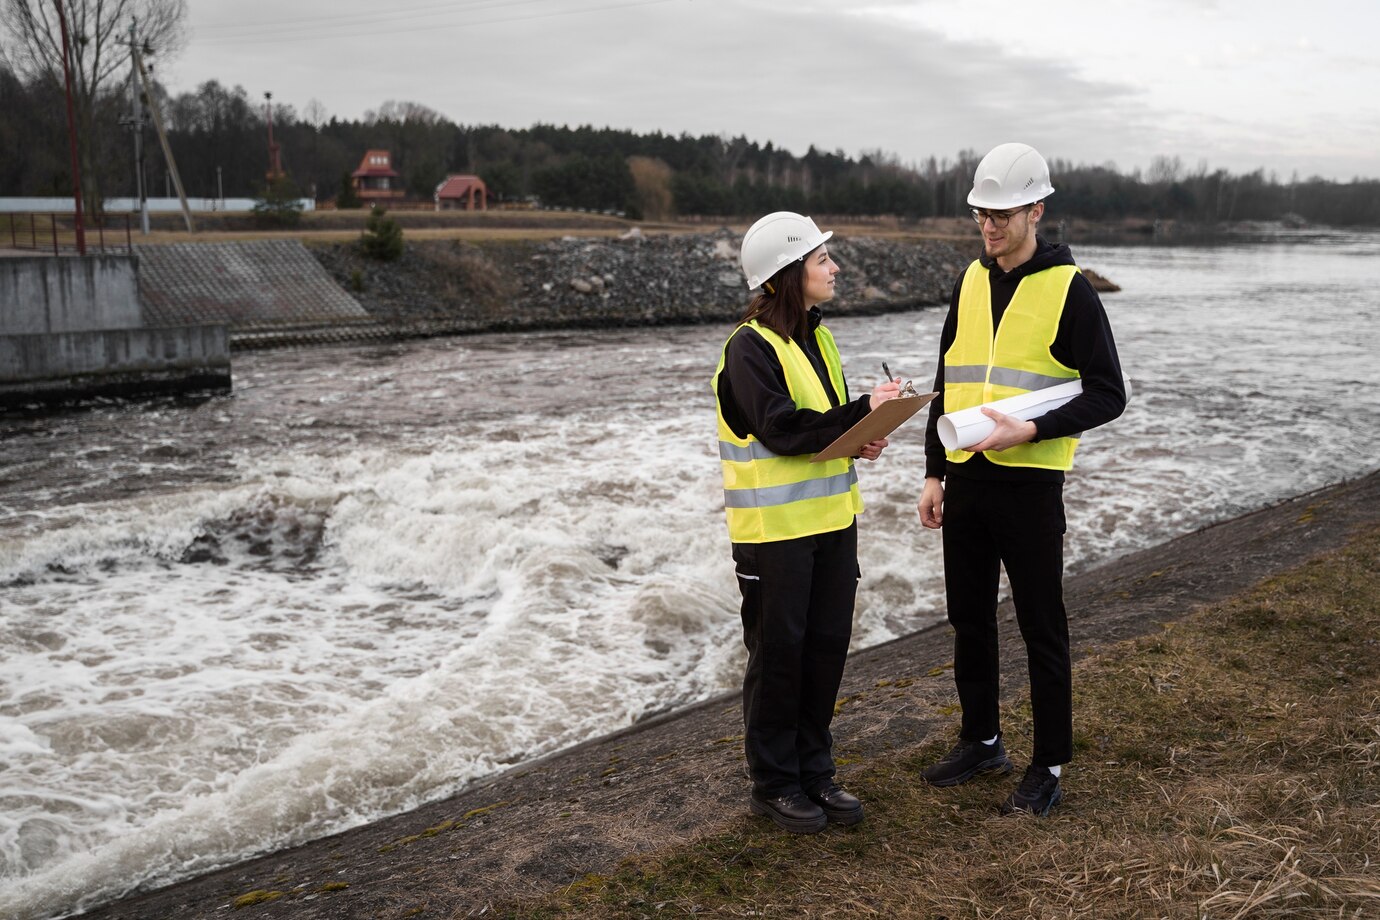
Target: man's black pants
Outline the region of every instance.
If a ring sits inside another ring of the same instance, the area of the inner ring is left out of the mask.
[[[849,645],[859,569],[857,562],[857,522],[844,529],[802,538],[758,544],[733,544],[733,555],[743,599],[741,610],[745,644],[749,653],[743,688],[746,755],[755,790],[761,796],[772,797],[793,791],[812,791],[834,777],[830,726]]]
[[[1062,554],[1065,525],[1061,483],[974,480],[950,475],[945,486],[942,529],[948,617],[955,630],[954,676],[963,712],[960,738],[984,742],[999,733],[999,652],[996,614],[1000,565],[1006,568],[1020,630],[1027,650],[1034,731],[1033,765],[1046,766],[1060,765],[1072,759],[1071,669],[1067,620],[1062,594]]]

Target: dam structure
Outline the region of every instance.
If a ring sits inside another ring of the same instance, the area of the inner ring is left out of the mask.
[[[218,323],[162,322],[144,306],[139,293],[137,256],[122,255],[16,257],[0,260],[0,408],[13,409],[37,403],[60,403],[100,397],[118,397],[159,393],[230,389],[231,379],[227,327]]]

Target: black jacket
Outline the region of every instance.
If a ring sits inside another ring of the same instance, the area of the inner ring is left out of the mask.
[[[823,316],[815,306],[810,311],[810,332],[800,344],[814,367],[834,407],[824,413],[797,408],[789,392],[784,373],[772,345],[753,329],[745,328],[736,333],[728,343],[724,370],[718,380],[718,398],[726,422],[739,437],[753,435],[774,453],[781,455],[813,454],[823,449],[870,412],[870,394],[849,402],[846,386],[841,406],[813,333]]]
[[[1080,272],[1072,279],[1051,351],[1054,358],[1080,372],[1083,392],[1071,402],[1036,419],[1037,441],[1079,434],[1118,418],[1127,403],[1120,362],[1105,310],[1088,280]],[[943,402],[944,377],[943,356],[955,340],[959,298],[962,282],[961,274],[953,289],[949,313],[941,333],[940,360],[934,388],[941,395],[932,401],[926,435],[926,477],[956,475],[968,478],[1063,482],[1063,471],[996,465],[979,453],[961,464],[948,463],[937,430],[938,418],[945,413]],[[1038,238],[1034,256],[1008,273],[983,252],[980,262],[989,272],[993,325],[996,329],[1022,278],[1055,266],[1076,264],[1068,247]]]

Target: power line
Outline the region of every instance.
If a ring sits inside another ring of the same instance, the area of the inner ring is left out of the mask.
[[[230,45],[252,43],[256,45],[289,42],[300,42],[318,40],[335,40],[358,37],[369,37],[424,32],[492,24],[534,21],[556,17],[655,5],[672,2],[677,0],[632,0],[628,2],[570,10],[553,11],[530,16],[506,17],[482,20],[470,20],[443,26],[424,26],[400,29],[372,29],[361,32],[341,33],[337,32],[323,33],[320,28],[297,31],[285,35],[283,30],[272,30],[260,36],[251,35],[229,36],[209,39],[196,44],[203,45]],[[344,27],[353,27],[356,23],[345,23]],[[531,2],[531,0],[518,0],[518,2]]]

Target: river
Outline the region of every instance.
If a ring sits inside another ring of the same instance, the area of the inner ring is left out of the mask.
[[[409,808],[510,766],[735,687],[744,661],[721,499],[709,380],[728,325],[484,336],[236,355],[234,394],[205,400],[159,400],[0,422],[0,916],[53,917]],[[1085,437],[1068,490],[1068,567],[1075,571],[1376,466],[1380,451],[1380,298],[1371,284],[1380,235],[1313,232],[1241,246],[1125,248],[1075,246],[1075,256],[1125,289],[1104,298],[1136,396],[1122,419]],[[938,537],[918,527],[914,508],[923,472],[921,417],[900,431],[880,462],[862,465],[861,582],[854,647],[876,644],[943,617]],[[882,361],[929,389],[942,310],[831,320],[855,395],[876,382]]]

